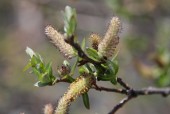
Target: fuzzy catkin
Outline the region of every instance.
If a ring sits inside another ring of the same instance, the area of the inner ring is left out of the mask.
[[[44,108],[44,114],[53,114],[53,106],[50,104],[46,104]]]
[[[95,50],[98,50],[98,46],[101,40],[101,37],[97,34],[91,34],[89,38],[90,42],[92,46]]]
[[[64,41],[64,35],[61,34],[56,30],[52,27],[51,26],[47,26],[45,29],[45,32],[48,37],[52,40],[52,42],[59,50],[65,57],[70,59],[71,58],[75,56],[75,54],[72,46]]]
[[[58,105],[55,111],[55,114],[67,114],[70,103],[74,101],[76,98],[85,93],[90,89],[93,83],[94,79],[92,75],[86,74],[88,75],[80,76],[72,83],[70,85],[67,91],[59,100]]]
[[[118,17],[113,17],[110,22],[108,29],[104,37],[100,43],[99,42],[98,49],[99,53],[103,55],[103,56],[110,57],[114,54],[116,47],[117,46],[119,42],[119,38],[118,34],[120,30],[121,26],[121,25],[120,21]]]

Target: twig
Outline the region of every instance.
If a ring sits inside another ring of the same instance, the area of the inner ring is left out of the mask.
[[[121,78],[117,78],[117,82],[123,87],[128,90],[131,89],[128,85],[128,84],[125,83]]]
[[[108,114],[115,114],[116,110],[117,111],[124,106],[127,102],[133,98],[132,96],[128,96],[126,97],[119,102]]]
[[[145,88],[140,90],[134,90],[134,92],[138,95],[148,95],[159,94],[163,96],[164,97],[168,97],[166,96],[170,95],[170,88],[159,88],[151,87],[147,87],[149,88]]]
[[[109,88],[99,86],[95,83],[94,82],[94,87],[91,87],[94,89],[98,91],[114,92],[117,93],[125,95],[126,95],[128,96],[123,99],[115,106],[113,108],[108,114],[114,114],[121,108],[129,101],[133,98],[144,95],[162,95],[164,97],[168,97],[166,96],[170,95],[170,88],[159,88],[151,87],[140,89],[133,89],[128,86],[121,80],[118,81],[122,84],[121,85],[126,89]]]
[[[127,94],[127,91],[124,89],[119,89],[111,88],[101,87],[100,85],[100,87],[96,85],[94,86],[96,87],[91,87],[94,89],[98,91],[100,91],[113,92],[123,94]]]
[[[138,90],[135,90],[131,89],[126,91],[128,91],[127,96],[127,97],[120,101],[112,110],[112,111],[109,112],[109,114],[115,114],[115,112],[124,106],[124,104],[131,100],[133,98],[143,95],[155,95],[153,94],[157,95],[155,94],[159,95],[163,95],[161,96],[166,97],[169,95],[170,95],[170,88],[157,88],[149,87],[147,88],[146,88]]]

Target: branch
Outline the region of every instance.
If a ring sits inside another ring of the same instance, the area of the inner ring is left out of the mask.
[[[136,90],[130,89],[132,90],[127,90],[127,97],[126,97],[122,100],[115,106],[114,107],[108,114],[115,114],[115,112],[119,110],[121,108],[129,101],[133,98],[137,97],[141,95],[157,95],[155,94],[159,95],[163,95],[161,96],[166,97],[169,95],[170,95],[170,88],[159,88],[149,87],[147,88],[142,89],[138,90]]]
[[[120,101],[121,102],[117,104],[108,114],[115,114],[115,112],[124,106],[127,102],[133,98],[132,96],[128,96],[126,97]]]
[[[121,78],[117,78],[117,82],[123,87],[128,90],[131,89],[128,85],[128,84],[125,83]]]
[[[161,96],[166,97],[170,95],[170,88],[159,88],[151,87],[140,89],[135,89],[131,88],[124,82],[122,82],[124,81],[120,78],[117,79],[118,83],[125,89],[110,88],[102,87],[100,85],[100,87],[95,83],[94,82],[94,87],[91,87],[94,89],[98,91],[100,91],[113,92],[121,94],[128,96],[123,99],[115,106],[113,108],[108,114],[114,114],[121,108],[129,101],[133,98],[135,98],[139,96],[146,95],[163,95]]]
[[[140,90],[132,90],[134,91],[136,95],[151,95],[158,94],[163,96],[164,97],[168,97],[166,96],[170,95],[170,88],[159,88],[151,87],[147,87],[149,88],[145,88]]]
[[[124,89],[119,89],[111,88],[101,87],[100,85],[100,87],[96,85],[94,86],[96,87],[91,88],[96,90],[99,91],[113,92],[123,94],[127,94],[127,91]]]

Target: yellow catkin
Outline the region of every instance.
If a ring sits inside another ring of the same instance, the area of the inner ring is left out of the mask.
[[[99,42],[98,49],[99,53],[103,55],[103,56],[110,57],[114,54],[116,47],[117,46],[119,42],[119,38],[118,34],[121,28],[121,24],[119,18],[117,17],[113,17],[110,22],[108,29],[104,37],[100,43]]]
[[[87,75],[89,74],[83,76],[79,76],[73,83],[71,83],[67,91],[64,95],[64,96],[59,99],[58,105],[55,111],[55,114],[67,114],[70,103],[72,102],[78,97],[82,94],[87,92],[91,87],[94,81],[94,79],[92,75]]]
[[[72,46],[64,41],[64,35],[63,35],[56,30],[52,27],[51,26],[47,26],[45,29],[45,34],[51,39],[53,44],[57,47],[64,56],[70,59],[71,58],[75,56],[75,54]]]
[[[46,104],[44,108],[44,114],[53,114],[53,112],[54,110],[52,105],[50,104]]]
[[[95,34],[91,34],[89,38],[91,44],[94,49],[98,50],[98,44],[100,43],[101,39],[101,37],[99,35]]]

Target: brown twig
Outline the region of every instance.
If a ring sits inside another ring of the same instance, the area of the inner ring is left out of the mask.
[[[95,84],[94,83],[94,87],[91,87],[94,89],[98,91],[114,92],[117,93],[122,94],[128,96],[123,99],[115,106],[113,108],[108,114],[114,114],[121,108],[129,101],[133,98],[135,98],[139,96],[146,95],[162,95],[164,97],[168,97],[166,96],[170,95],[170,88],[159,88],[151,87],[140,89],[134,89],[130,88],[130,90],[127,86],[125,89],[109,88],[99,86]],[[123,83],[125,84],[124,81]]]
[[[115,106],[114,107],[108,114],[115,114],[115,112],[119,110],[121,108],[129,101],[133,98],[143,95],[162,95],[164,97],[168,97],[166,96],[170,95],[170,88],[157,88],[149,87],[147,88],[146,88],[138,90],[132,90],[134,89],[127,90],[127,97],[122,100]]]
[[[115,112],[116,112],[121,108],[130,100],[134,97],[131,96],[128,96],[126,97],[119,102],[108,114],[115,114]]]
[[[128,84],[125,83],[121,78],[117,78],[117,82],[123,87],[128,90],[131,89],[128,85]]]
[[[120,89],[112,88],[100,87],[96,85],[93,87],[91,88],[94,89],[98,91],[100,91],[113,92],[123,94],[127,94],[127,91],[124,89]]]

